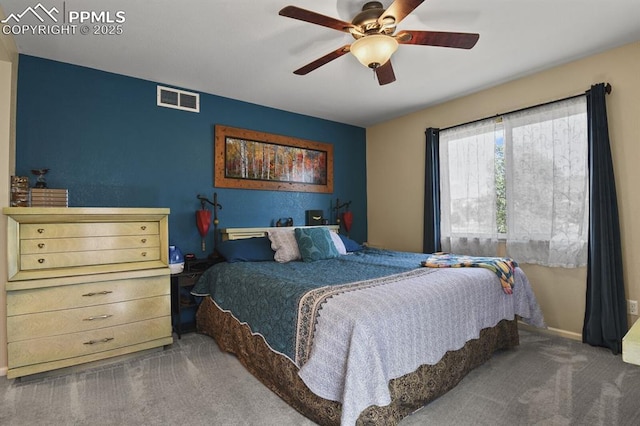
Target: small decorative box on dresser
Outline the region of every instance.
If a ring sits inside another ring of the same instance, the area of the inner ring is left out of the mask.
[[[170,273],[168,265],[168,208],[58,208],[10,207],[2,210],[8,217],[8,281],[6,285],[8,357],[8,379],[172,344]]]
[[[68,207],[68,189],[35,188],[30,188],[30,207]]]

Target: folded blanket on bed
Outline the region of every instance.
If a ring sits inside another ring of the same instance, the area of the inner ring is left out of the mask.
[[[517,262],[510,258],[490,257],[478,257],[445,253],[435,253],[428,257],[426,261],[421,262],[422,266],[436,268],[441,268],[450,267],[454,268],[465,267],[479,267],[488,269],[495,273],[499,279],[504,292],[507,294],[512,294],[512,290],[514,283],[514,270],[518,266]]]

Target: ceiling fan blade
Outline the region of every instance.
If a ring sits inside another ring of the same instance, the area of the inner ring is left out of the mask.
[[[479,38],[479,34],[473,33],[441,32],[429,31],[402,31],[395,36],[399,44],[404,44],[425,45],[467,49],[474,47]]]
[[[423,0],[395,0],[385,11],[377,21],[382,25],[384,19],[391,16],[395,19],[395,24],[397,24],[402,20],[416,8],[425,1]]]
[[[308,64],[294,71],[294,74],[301,75],[305,75],[321,66],[326,64],[331,61],[340,57],[345,54],[349,52],[350,45],[345,45],[328,54],[323,56]]]
[[[285,7],[279,11],[279,15],[311,23],[349,33],[349,29],[354,27],[353,24],[330,17],[311,11],[290,5]]]
[[[375,68],[375,72],[380,85],[385,85],[394,82],[396,79],[390,59],[383,65]]]

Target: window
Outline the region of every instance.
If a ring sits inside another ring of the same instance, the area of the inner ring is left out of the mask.
[[[587,257],[588,213],[588,163],[586,100],[583,96],[505,115],[499,119],[489,119],[440,131],[441,240],[442,250],[473,255],[495,256],[499,239],[505,239],[508,255],[523,263],[571,267],[586,265]]]

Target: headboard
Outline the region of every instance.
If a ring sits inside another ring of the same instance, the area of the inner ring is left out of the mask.
[[[287,228],[271,227],[257,227],[253,228],[224,228],[220,230],[223,241],[266,236],[269,230],[278,229],[285,229]],[[293,229],[298,228],[308,228],[327,227],[332,231],[338,233],[339,229],[339,225],[321,225],[317,226],[294,226]]]

